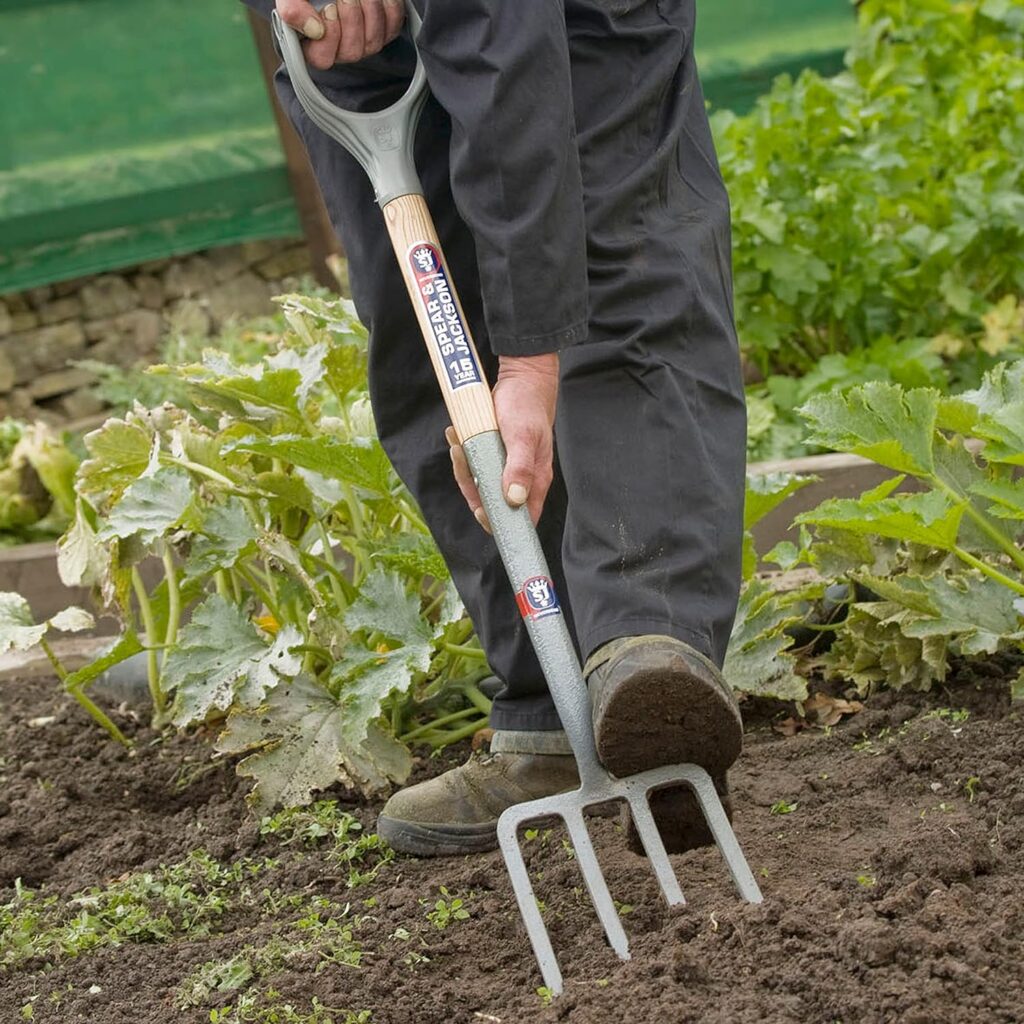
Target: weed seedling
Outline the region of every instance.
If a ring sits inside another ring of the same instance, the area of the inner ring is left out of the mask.
[[[795,811],[799,806],[798,802],[789,802],[784,799],[781,799],[773,804],[770,810],[771,815],[787,815]]]
[[[452,896],[446,887],[441,886],[439,891],[442,897],[435,901],[432,909],[427,911],[425,917],[439,930],[443,930],[455,921],[467,920],[470,916],[469,911],[465,908],[463,899]],[[429,901],[420,901],[424,905]]]

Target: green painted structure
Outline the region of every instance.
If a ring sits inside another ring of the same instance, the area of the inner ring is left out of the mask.
[[[233,0],[0,0],[0,294],[220,244],[300,233],[281,148],[243,6]],[[809,66],[836,71],[854,27],[850,0],[699,0],[698,52],[708,97],[714,105],[745,109],[778,72]]]

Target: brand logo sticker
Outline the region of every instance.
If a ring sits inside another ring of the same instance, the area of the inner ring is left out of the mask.
[[[535,620],[548,616],[561,614],[559,602],[551,579],[545,576],[535,576],[526,580],[516,596],[518,606],[523,617]]]
[[[453,391],[468,385],[483,383],[483,377],[469,342],[469,337],[458,308],[439,252],[432,243],[420,242],[410,247],[408,257],[415,278],[418,294],[429,323],[450,384]]]

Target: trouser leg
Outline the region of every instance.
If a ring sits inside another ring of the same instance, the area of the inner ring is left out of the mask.
[[[300,107],[286,75],[278,75],[277,88],[283,103],[305,142],[331,220],[347,251],[354,303],[370,334],[368,384],[379,438],[401,479],[416,499],[477,630],[492,669],[506,683],[490,715],[494,728],[516,730],[554,730],[561,727],[494,543],[474,520],[455,484],[444,431],[449,422],[399,269],[367,176],[350,155],[313,125]],[[449,185],[448,158],[450,124],[444,111],[431,99],[425,108],[417,140],[417,163],[428,201],[488,379],[493,381],[497,362],[487,344],[472,237],[456,210]],[[351,109],[368,100],[368,76],[380,67],[379,94],[392,96],[404,87],[404,66],[389,54],[355,69],[339,69],[319,76],[321,89]],[[556,478],[538,529],[560,595],[567,591],[558,561],[565,514],[565,486]],[[562,603],[571,624],[571,610],[567,597]]]
[[[563,560],[583,657],[613,637],[651,633],[675,635],[722,664],[736,606],[740,576],[745,457],[745,413],[737,343],[732,320],[728,204],[715,159],[692,52],[694,0],[570,0],[566,3],[578,139],[585,194],[590,282],[590,341],[562,353],[562,378],[556,432],[569,498]]]

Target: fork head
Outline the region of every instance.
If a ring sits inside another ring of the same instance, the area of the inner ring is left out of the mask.
[[[654,769],[619,780],[609,775],[585,783],[578,790],[508,807],[498,821],[498,838],[517,902],[547,988],[555,996],[563,990],[562,975],[534,891],[518,840],[519,827],[539,819],[557,817],[565,822],[582,874],[609,943],[621,959],[629,959],[628,940],[597,860],[584,818],[585,810],[612,800],[627,801],[639,835],[666,902],[671,906],[686,903],[650,809],[649,798],[652,791],[683,783],[691,787],[742,897],[751,903],[761,902],[762,896],[740,848],[708,772],[695,765],[675,765]]]

